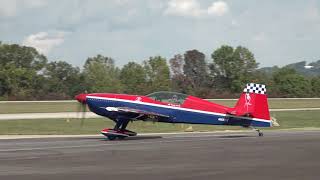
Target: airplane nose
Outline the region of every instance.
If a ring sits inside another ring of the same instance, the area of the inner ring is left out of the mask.
[[[75,98],[75,99],[81,103],[85,104],[86,102],[86,98],[87,94],[78,94],[80,95],[76,95]]]

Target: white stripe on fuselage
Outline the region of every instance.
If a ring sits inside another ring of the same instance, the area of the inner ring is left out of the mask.
[[[92,96],[87,96],[87,98],[98,99],[109,100],[113,101],[126,102],[130,103],[146,105],[158,107],[173,109],[187,111],[191,112],[195,112],[200,113],[213,115],[226,116],[226,114],[219,113],[206,111],[192,109],[179,107],[173,106],[164,105],[151,103],[138,101],[133,100],[129,100],[113,98],[102,97]],[[241,117],[229,115],[228,116],[251,120],[264,122],[271,123],[271,120],[270,120],[261,119],[257,118]]]

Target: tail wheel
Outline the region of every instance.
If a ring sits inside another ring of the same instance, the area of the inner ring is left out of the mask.
[[[259,132],[259,137],[262,137],[263,135],[263,133],[261,132]]]

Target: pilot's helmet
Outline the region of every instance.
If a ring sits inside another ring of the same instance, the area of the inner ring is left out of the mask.
[[[178,100],[178,96],[174,94],[172,97],[173,100],[177,101]]]

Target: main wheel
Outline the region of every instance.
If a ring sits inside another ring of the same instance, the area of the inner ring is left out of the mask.
[[[106,137],[110,140],[115,140],[116,138],[116,136],[108,136]]]
[[[259,132],[259,137],[262,137],[263,135],[263,133],[261,132]]]

